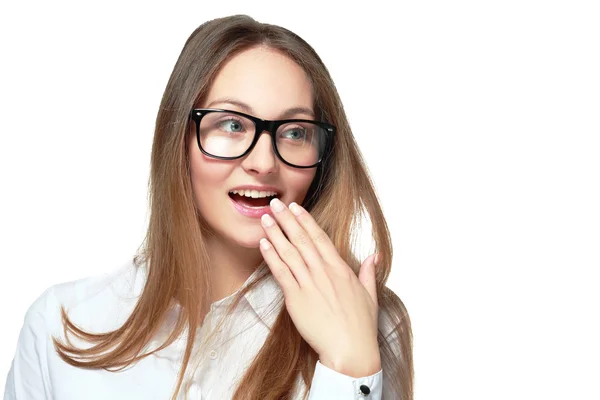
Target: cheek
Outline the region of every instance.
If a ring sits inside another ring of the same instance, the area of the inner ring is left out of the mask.
[[[298,169],[288,171],[282,179],[293,198],[289,201],[295,201],[299,203],[303,200],[316,174],[316,169],[304,170]]]
[[[197,207],[202,211],[208,205],[215,202],[215,196],[224,193],[224,183],[231,173],[232,167],[231,163],[224,162],[206,157],[198,150],[192,149],[190,156],[190,170],[192,187]]]

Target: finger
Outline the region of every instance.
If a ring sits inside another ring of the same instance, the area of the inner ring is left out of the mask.
[[[286,264],[293,274],[300,287],[307,285],[311,280],[310,274],[302,256],[299,252],[296,247],[292,245],[284,235],[274,219],[267,214],[264,214],[261,219],[262,225],[269,240],[282,262]]]
[[[378,307],[376,279],[375,269],[376,267],[375,263],[377,256],[375,253],[366,259],[360,268],[358,279],[363,285],[369,294],[375,305]]]
[[[265,261],[269,267],[273,275],[279,284],[286,297],[292,294],[299,289],[298,282],[287,265],[281,260],[271,244],[265,237],[260,240],[260,246],[261,252]]]
[[[318,224],[310,214],[302,207],[294,202],[290,204],[290,209],[298,222],[308,234],[311,238],[314,245],[322,258],[329,264],[336,265],[342,260],[335,246],[327,234]]]
[[[308,268],[319,266],[323,264],[323,260],[312,239],[308,232],[304,229],[290,210],[279,199],[275,198],[270,203],[277,222],[280,227],[287,236],[292,245],[296,247],[304,260]]]

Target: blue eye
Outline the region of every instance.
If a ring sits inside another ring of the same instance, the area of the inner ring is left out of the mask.
[[[282,136],[294,140],[299,140],[303,139],[306,135],[306,130],[302,128],[298,127],[282,132]]]
[[[226,131],[234,133],[239,133],[244,131],[244,127],[241,121],[240,121],[236,119],[228,119],[220,122],[220,127]]]

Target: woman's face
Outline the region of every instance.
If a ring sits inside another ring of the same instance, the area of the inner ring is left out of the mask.
[[[259,217],[270,208],[248,209],[239,207],[264,203],[268,200],[249,200],[230,194],[231,190],[247,187],[257,187],[266,191],[276,191],[280,199],[287,205],[294,201],[301,205],[316,173],[316,168],[301,169],[288,166],[278,159],[272,148],[271,138],[268,133],[263,133],[252,151],[242,158],[231,160],[220,160],[208,157],[201,153],[196,140],[194,123],[188,136],[192,186],[197,207],[213,232],[226,241],[249,248],[258,247],[259,240],[265,236]],[[247,50],[230,59],[218,73],[201,108],[218,108],[243,112],[265,120],[297,118],[314,120],[312,85],[303,69],[288,57],[272,49],[261,47]],[[307,109],[289,114],[289,109]]]

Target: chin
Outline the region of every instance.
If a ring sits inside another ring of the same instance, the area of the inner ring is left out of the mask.
[[[237,242],[240,246],[249,249],[259,249],[260,242],[259,244],[259,242],[261,238],[257,238],[256,240],[246,240],[242,242]]]
[[[237,237],[231,237],[230,240],[237,245],[246,248],[250,249],[259,247],[259,243],[260,239],[265,236],[249,236],[241,237],[237,235],[235,236]]]
[[[261,238],[266,237],[266,233],[264,231],[261,226],[254,227],[245,229],[232,232],[228,232],[229,234],[227,235],[230,241],[242,247],[250,249],[259,248],[260,240]]]

